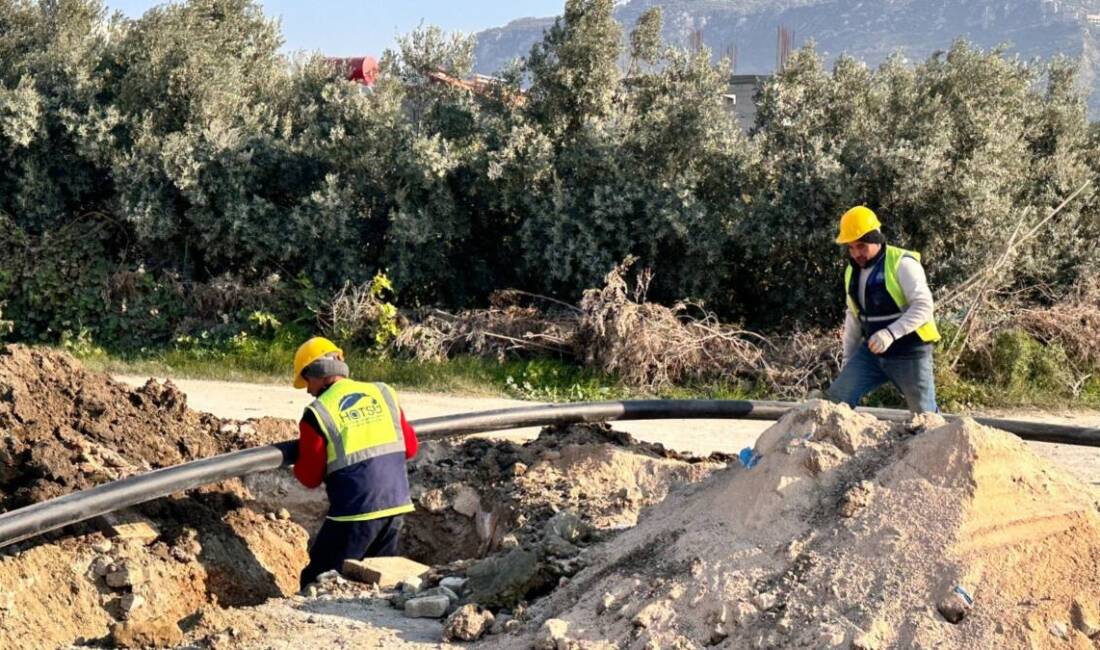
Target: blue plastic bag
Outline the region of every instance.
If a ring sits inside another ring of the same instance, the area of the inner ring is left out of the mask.
[[[750,469],[758,463],[761,457],[752,447],[746,447],[740,451],[738,457],[740,462],[745,469]]]

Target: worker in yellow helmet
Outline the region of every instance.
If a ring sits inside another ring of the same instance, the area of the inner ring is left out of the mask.
[[[325,484],[330,505],[328,515],[309,550],[309,562],[300,576],[300,585],[303,589],[323,572],[341,567],[344,560],[397,555],[402,515],[413,510],[405,462],[416,454],[418,444],[416,436],[399,405],[396,393],[386,384],[354,381],[348,378],[349,370],[341,350],[330,340],[314,336],[299,347],[294,358],[294,387],[306,389],[315,399],[306,409],[299,424],[298,456],[294,468],[295,477],[309,489]]]
[[[864,395],[890,381],[900,390],[911,412],[938,411],[934,382],[932,344],[940,339],[934,316],[934,303],[919,253],[887,245],[878,216],[868,207],[856,206],[841,217],[836,244],[846,245],[849,258],[843,285],[848,308],[843,331],[843,364],[840,373],[826,393],[829,399],[856,407]]]

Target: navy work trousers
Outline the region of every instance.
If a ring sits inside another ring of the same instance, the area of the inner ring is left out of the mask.
[[[362,559],[366,557],[398,556],[398,548],[402,519],[402,515],[363,521],[338,521],[326,519],[309,551],[309,562],[300,575],[300,586],[303,590],[322,573],[334,569],[339,570],[345,559]]]

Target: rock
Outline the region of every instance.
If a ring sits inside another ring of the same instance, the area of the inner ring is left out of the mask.
[[[124,648],[167,647],[180,645],[183,640],[183,634],[178,625],[170,619],[159,619],[148,621],[130,621],[112,624],[110,631],[110,637],[114,645]]]
[[[527,473],[528,467],[527,465],[521,462],[516,462],[512,467],[512,474],[517,477],[525,475]]]
[[[914,415],[905,425],[905,429],[911,434],[918,434],[938,428],[945,425],[946,421],[944,417],[937,413],[926,412]]]
[[[414,596],[422,591],[424,584],[424,579],[418,576],[408,576],[402,580],[399,586],[401,593],[407,596]]]
[[[1093,638],[1100,634],[1100,622],[1098,622],[1097,610],[1095,606],[1077,599],[1073,603],[1071,609],[1071,619],[1073,626],[1088,637]]]
[[[1050,624],[1049,629],[1050,633],[1057,638],[1064,640],[1068,638],[1068,627],[1066,623],[1058,621]]]
[[[539,583],[538,555],[532,551],[516,548],[504,555],[488,557],[471,566],[467,571],[468,585],[471,592],[470,600],[489,607],[511,607],[524,598],[529,591]]]
[[[518,548],[520,545],[518,539],[515,534],[510,533],[505,535],[501,538],[500,545],[502,549],[507,550]]]
[[[277,517],[276,513],[272,512],[268,512],[265,517],[270,521],[276,521]]]
[[[597,604],[596,609],[596,613],[599,615],[607,611],[614,609],[616,604],[616,599],[611,593],[605,593]]]
[[[441,513],[449,507],[449,502],[441,489],[433,489],[426,492],[419,498],[419,505],[429,512],[434,513]]]
[[[577,515],[571,511],[562,511],[555,514],[547,523],[547,529],[556,534],[564,540],[571,543],[576,542],[588,536],[591,531],[591,527],[587,524]]]
[[[345,560],[341,568],[341,573],[347,578],[368,584],[375,584],[384,590],[395,587],[408,577],[422,577],[430,571],[430,567],[403,557],[376,557],[359,560]]]
[[[337,579],[341,577],[340,572],[333,570],[329,570],[318,575],[314,582],[322,585],[336,582]]]
[[[445,641],[459,640],[464,641],[477,641],[493,627],[494,617],[492,613],[479,607],[475,604],[467,604],[457,610],[447,618],[444,624],[443,637]]]
[[[111,558],[104,556],[97,556],[92,562],[90,566],[90,570],[96,577],[104,577],[112,571],[112,562]]]
[[[860,510],[865,507],[870,503],[874,488],[874,484],[869,481],[861,481],[858,485],[854,486],[844,495],[838,511],[841,516],[846,517],[852,517]]]
[[[517,631],[521,629],[522,625],[519,621],[514,618],[506,620],[503,625],[503,632],[508,633],[512,633]]]
[[[108,540],[104,539],[102,540],[98,540],[91,545],[92,550],[97,553],[104,554],[108,553],[113,549],[113,544]]]
[[[774,607],[777,602],[777,597],[772,592],[762,592],[757,594],[753,600],[753,604],[761,611],[766,611]]]
[[[847,456],[833,445],[814,442],[807,442],[806,446],[808,450],[804,463],[804,465],[811,475],[815,476],[839,466],[843,463]]]
[[[440,618],[445,615],[451,603],[447,596],[438,595],[440,596],[421,596],[408,600],[405,604],[404,612],[407,617],[418,618]]]
[[[106,576],[106,581],[107,585],[113,588],[118,588],[131,587],[141,583],[143,579],[142,573],[139,567],[130,562],[124,562],[120,565],[116,565],[112,569]]]
[[[972,603],[968,599],[958,592],[953,590],[943,597],[937,604],[937,609],[943,618],[950,623],[956,624],[962,621],[967,615],[972,608]]]
[[[760,612],[755,605],[744,601],[740,601],[733,607],[732,616],[733,620],[738,626],[745,627],[749,625],[754,617]]]
[[[123,595],[120,600],[120,609],[123,619],[129,619],[133,611],[139,608],[144,604],[145,600],[143,597],[137,594],[129,593]]]
[[[233,434],[238,432],[238,427],[235,423],[227,422],[222,424],[219,428],[219,432],[223,434]]]
[[[476,490],[469,486],[463,484],[459,484],[455,486],[451,486],[448,490],[451,496],[451,507],[457,512],[465,516],[472,518],[480,511],[480,498]]]
[[[443,596],[447,598],[450,604],[455,604],[459,602],[460,598],[454,591],[446,587],[440,586],[439,586],[422,591],[416,597],[430,597]]]
[[[537,635],[534,646],[536,650],[567,650],[568,644],[567,634],[570,623],[560,619],[548,619],[541,627]]]
[[[576,546],[552,531],[541,541],[541,547],[546,554],[550,556],[567,558],[576,556],[580,553],[580,549]]]
[[[467,578],[456,576],[449,576],[442,579],[439,584],[440,587],[444,587],[456,593],[461,593],[465,588],[468,582]]]
[[[288,509],[284,508],[280,508],[276,514],[279,520],[287,521],[291,519],[291,515]]]

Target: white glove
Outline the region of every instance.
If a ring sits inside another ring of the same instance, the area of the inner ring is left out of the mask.
[[[895,340],[893,334],[886,328],[875,332],[868,340],[867,346],[871,352],[877,355],[885,353]]]

